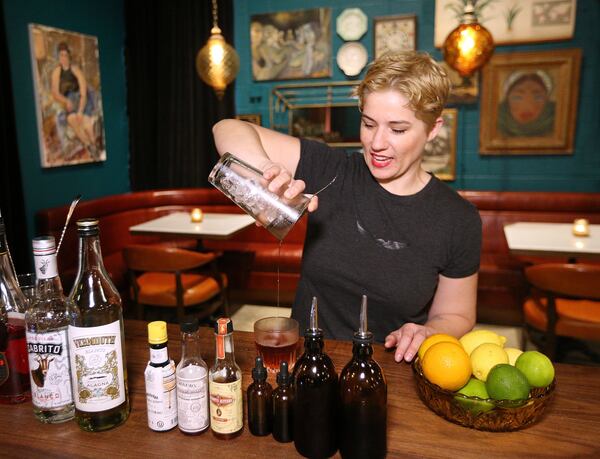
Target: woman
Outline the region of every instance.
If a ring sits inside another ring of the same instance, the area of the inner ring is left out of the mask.
[[[97,153],[92,113],[95,107],[84,75],[80,68],[71,62],[71,52],[66,42],[60,42],[57,47],[59,64],[53,71],[51,77],[51,90],[53,98],[58,102],[62,104],[65,110],[67,122],[83,145],[88,151],[92,157],[96,157]]]
[[[365,293],[369,299],[369,326],[378,341],[395,350],[395,361],[411,361],[425,337],[440,332],[460,336],[471,329],[475,322],[476,293],[481,241],[481,223],[477,210],[450,188],[420,167],[425,144],[436,136],[442,125],[441,113],[449,92],[447,75],[427,54],[411,52],[384,55],[372,64],[357,91],[361,113],[360,136],[364,154],[347,154],[315,141],[299,139],[244,122],[225,120],[216,124],[213,130],[218,151],[222,154],[228,151],[259,167],[270,181],[269,189],[275,192],[285,188],[285,195],[291,197],[305,190],[313,193],[337,177],[333,184],[311,202],[300,280],[293,308],[293,317],[306,327],[311,296],[319,298],[319,322],[328,337],[347,340],[358,327],[360,296]]]

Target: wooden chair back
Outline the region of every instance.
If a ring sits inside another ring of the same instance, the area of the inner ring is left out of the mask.
[[[123,248],[123,256],[127,267],[134,271],[145,271],[170,272],[185,271],[191,269],[197,268],[213,261],[217,256],[213,253],[207,253],[197,252],[179,248],[142,245],[131,245]]]
[[[556,296],[561,297],[561,296],[578,299],[600,300],[600,265],[596,265],[580,263],[571,264],[551,263],[545,263],[528,267],[524,270],[529,283],[540,290],[551,293]]]

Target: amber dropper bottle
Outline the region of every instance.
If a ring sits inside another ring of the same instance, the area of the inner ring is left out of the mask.
[[[249,431],[256,436],[265,436],[271,433],[272,419],[272,387],[267,381],[267,371],[263,364],[262,357],[256,357],[255,366],[252,370],[253,383],[247,388],[248,421]]]

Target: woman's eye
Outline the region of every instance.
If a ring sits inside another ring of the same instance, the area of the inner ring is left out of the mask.
[[[374,125],[366,122],[364,120],[363,122],[363,126],[366,128],[370,129],[374,127]]]
[[[395,134],[402,134],[406,132],[406,129],[392,129],[392,132]]]

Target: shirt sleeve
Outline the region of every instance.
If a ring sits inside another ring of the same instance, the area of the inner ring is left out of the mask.
[[[330,182],[337,175],[342,171],[344,161],[349,155],[343,150],[335,149],[322,142],[300,138],[301,144],[300,158],[294,178],[302,180],[306,183],[306,193],[314,193]]]
[[[445,268],[440,274],[450,278],[460,278],[467,277],[479,271],[480,264],[482,237],[482,223],[478,210],[471,203],[466,203],[466,207],[464,212],[457,216],[450,240],[449,254],[449,259]]]

